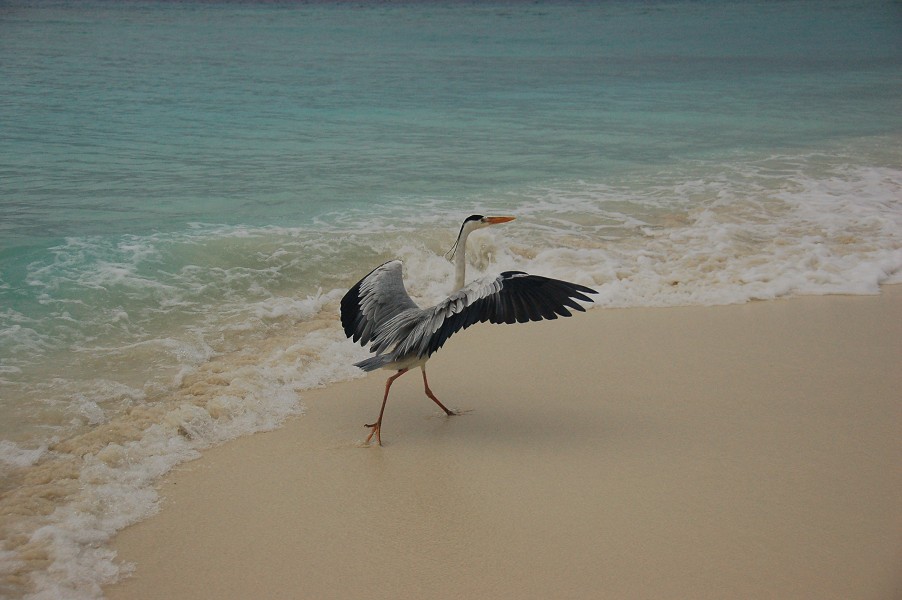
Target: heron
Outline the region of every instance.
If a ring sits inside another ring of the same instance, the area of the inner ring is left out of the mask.
[[[365,442],[368,446],[373,438],[382,446],[381,429],[386,405],[392,383],[411,369],[419,367],[422,373],[425,394],[448,416],[457,414],[445,406],[430,389],[425,368],[426,362],[455,333],[480,322],[512,324],[571,316],[570,310],[586,311],[577,301],[593,302],[586,294],[597,294],[595,290],[578,284],[516,271],[507,271],[495,276],[482,277],[465,285],[466,246],[469,235],[476,230],[514,220],[513,216],[494,216],[472,215],[464,220],[448,258],[454,260],[455,268],[454,292],[432,307],[422,308],[411,299],[404,286],[401,260],[391,260],[375,268],[352,287],[342,298],[340,309],[342,326],[347,337],[369,349],[374,355],[353,365],[367,372],[382,369],[396,371],[386,381],[383,399],[377,421],[364,425],[371,430]]]

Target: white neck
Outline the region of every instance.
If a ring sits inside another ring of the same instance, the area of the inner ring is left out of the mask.
[[[469,229],[464,229],[459,239],[455,255],[455,282],[453,292],[462,289],[465,284],[466,258],[466,244],[469,233]]]

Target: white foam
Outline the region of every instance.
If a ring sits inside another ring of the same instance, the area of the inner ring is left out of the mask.
[[[254,316],[260,319],[266,319],[270,320],[288,318],[295,320],[308,320],[314,318],[326,303],[336,300],[340,297],[341,290],[334,290],[328,294],[323,294],[321,289],[317,289],[316,294],[302,298],[283,296],[273,296],[260,301],[251,303],[246,305],[247,310]]]
[[[0,440],[0,463],[4,463],[8,467],[12,467],[20,469],[34,465],[47,451],[47,445],[34,448],[24,448],[12,441],[6,440]]]
[[[352,229],[356,252],[374,266],[392,257],[404,259],[407,289],[414,297],[431,303],[449,290],[449,267],[440,257],[453,241],[459,219],[470,212],[486,214],[515,214],[518,221],[471,236],[469,278],[513,268],[592,285],[601,292],[596,301],[603,306],[668,306],[686,304],[728,304],[800,294],[874,294],[881,284],[901,281],[902,171],[896,167],[855,166],[853,153],[847,161],[838,155],[816,155],[739,158],[733,163],[688,163],[675,170],[624,175],[616,184],[580,181],[518,190],[487,199],[432,205],[428,216],[396,210],[372,220],[369,214],[343,215],[341,222]]]
[[[79,484],[74,488],[63,486],[55,492],[57,507],[48,516],[38,512],[29,516],[26,507],[34,504],[29,494],[43,494],[40,488],[21,490],[18,507],[24,513],[16,526],[27,539],[24,547],[42,549],[50,561],[48,568],[34,568],[13,551],[20,546],[2,548],[0,575],[22,570],[29,574],[30,598],[98,598],[102,587],[132,569],[118,562],[105,543],[118,529],[149,516],[158,508],[153,482],[178,463],[195,458],[201,449],[241,436],[278,427],[285,418],[303,412],[299,391],[361,375],[351,364],[365,355],[365,350],[347,342],[333,318],[324,328],[301,318],[316,305],[334,311],[339,289],[300,301],[291,311],[307,329],[287,330],[227,356],[218,356],[186,375],[180,388],[170,391],[171,398],[147,402],[140,392],[100,380],[95,385],[98,403],[83,396],[77,410],[93,422],[103,422],[102,427],[53,447],[28,450],[6,441],[0,448],[0,458],[18,468],[32,467],[47,472],[52,479],[75,477]],[[100,404],[101,395],[132,394],[136,411],[107,418]]]
[[[512,262],[527,270],[593,285],[601,292],[597,302],[610,306],[649,306],[739,303],[754,299],[767,299],[796,294],[877,294],[880,284],[898,280],[902,264],[902,170],[838,167],[818,177],[801,171],[777,183],[768,179],[762,165],[757,170],[749,167],[741,175],[730,173],[673,187],[668,210],[647,216],[652,221],[642,228],[624,228],[617,239],[603,239],[570,230],[555,231],[546,226],[532,229],[528,223],[512,235],[525,249]],[[598,200],[603,205],[615,191],[602,187],[604,197]],[[505,266],[508,256],[500,252],[499,268]],[[618,195],[628,196],[630,190],[621,190]],[[548,210],[547,204],[540,202],[541,210]]]

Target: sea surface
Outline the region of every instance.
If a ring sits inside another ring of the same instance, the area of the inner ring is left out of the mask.
[[[337,318],[339,298],[355,281],[388,258],[404,259],[408,290],[424,304],[450,291],[453,269],[444,257],[464,217],[472,213],[516,215],[516,221],[471,236],[470,276],[517,268],[596,287],[596,308],[728,304],[808,294],[879,294],[881,284],[902,282],[902,3],[880,0],[505,2],[388,2],[0,1],[0,598],[101,598],[101,586],[130,572],[106,545],[115,532],[157,510],[156,478],[215,443],[277,427],[288,416],[304,413],[304,390],[361,375],[350,364],[368,354],[343,337]]]

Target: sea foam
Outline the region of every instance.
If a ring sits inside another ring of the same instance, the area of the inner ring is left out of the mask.
[[[167,396],[148,399],[111,418],[98,417],[84,433],[55,442],[48,447],[28,449],[7,441],[0,448],[0,457],[11,485],[0,501],[4,547],[0,559],[0,590],[35,598],[98,598],[102,586],[131,571],[131,566],[117,562],[105,543],[115,532],[154,513],[159,505],[153,482],[177,464],[195,458],[203,448],[244,435],[277,427],[286,417],[304,412],[300,391],[358,375],[350,364],[361,356],[361,349],[348,345],[340,332],[309,325],[271,337],[253,348],[215,357],[181,378],[180,384],[170,389]]]

